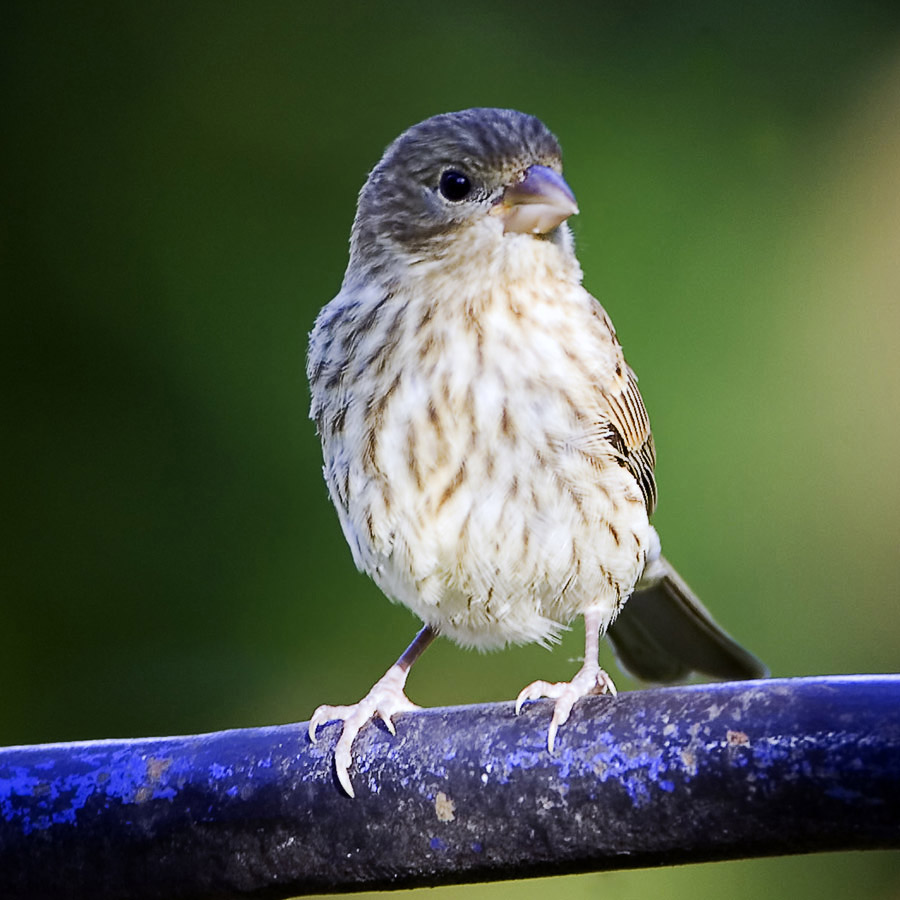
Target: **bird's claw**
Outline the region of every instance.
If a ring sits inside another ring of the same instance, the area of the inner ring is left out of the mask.
[[[348,706],[320,705],[313,713],[308,724],[308,735],[311,743],[316,743],[317,739],[317,731],[319,727],[331,721],[339,720],[344,721],[353,708]]]
[[[588,695],[600,695],[608,693],[612,696],[618,695],[615,686],[609,675],[600,666],[592,665],[583,667],[570,682],[557,682],[535,681],[524,688],[518,695],[515,705],[515,714],[519,714],[523,705],[527,701],[546,697],[555,700],[554,709],[548,732],[548,752],[553,753],[558,729],[567,722],[572,709],[577,700]]]
[[[314,711],[308,725],[308,732],[311,743],[315,743],[317,729],[325,723],[337,720],[344,723],[334,751],[334,764],[339,783],[351,798],[356,797],[349,776],[349,769],[352,762],[352,746],[356,737],[369,720],[377,715],[385,724],[391,734],[395,736],[396,732],[392,719],[397,713],[418,710],[419,706],[411,702],[402,691],[406,672],[397,673],[393,666],[372,688],[367,695],[354,705],[321,705]]]

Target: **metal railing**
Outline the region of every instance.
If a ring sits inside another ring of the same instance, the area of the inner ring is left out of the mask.
[[[351,801],[336,784],[330,759],[336,725],[324,727],[318,744],[310,745],[302,724],[181,737],[54,744],[0,749],[0,898],[247,898],[407,887],[831,850],[900,848],[900,676],[871,675],[754,681],[648,690],[580,701],[559,735],[554,755],[545,748],[550,703],[537,701],[515,718],[511,702],[430,710],[397,716],[395,738],[379,722],[368,725],[357,740],[351,776],[358,796]]]

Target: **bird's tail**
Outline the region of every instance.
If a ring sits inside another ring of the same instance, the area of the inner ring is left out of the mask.
[[[720,627],[667,560],[660,556],[648,565],[635,591],[607,632],[619,662],[629,673],[644,681],[662,683],[680,681],[693,672],[725,680],[753,679],[768,676],[768,670],[761,661],[738,644]]]

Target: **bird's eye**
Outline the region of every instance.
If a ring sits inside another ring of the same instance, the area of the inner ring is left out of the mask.
[[[464,174],[456,170],[450,169],[443,172],[440,178],[439,185],[439,190],[443,197],[452,202],[457,202],[462,200],[472,191],[472,185],[470,179]]]

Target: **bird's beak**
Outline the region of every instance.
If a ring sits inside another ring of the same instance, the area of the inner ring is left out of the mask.
[[[495,210],[503,218],[505,232],[536,234],[546,234],[558,226],[570,216],[578,213],[578,207],[573,193],[562,176],[553,169],[539,165],[532,165],[525,172],[522,180],[507,186]]]

